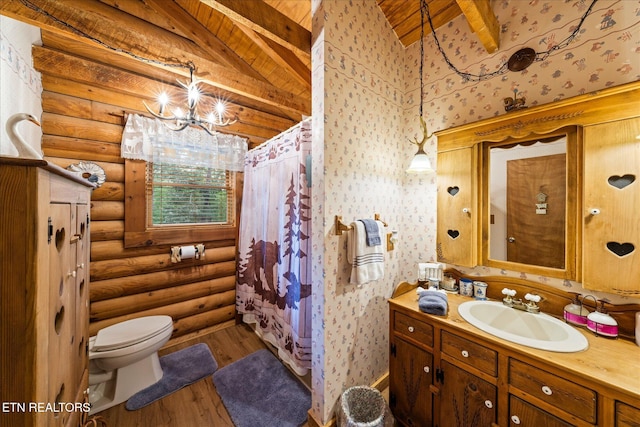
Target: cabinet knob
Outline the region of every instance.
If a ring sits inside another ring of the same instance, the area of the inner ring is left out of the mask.
[[[430,367],[428,366],[424,366],[423,369],[425,373],[429,373],[430,371]]]
[[[512,423],[518,425],[521,423],[521,422],[518,416],[514,415],[512,415],[511,418]]]
[[[67,277],[73,277],[75,278],[77,274],[75,270],[70,272],[67,275]]]
[[[469,356],[469,355],[468,351],[464,350],[462,350],[461,353],[463,357],[468,358]]]
[[[463,208],[462,211],[465,215],[466,214],[470,213],[470,209],[468,208]]]
[[[484,403],[486,407],[490,409],[493,408],[493,404],[492,401],[488,400],[484,400],[486,401]]]
[[[408,329],[409,332],[412,333],[413,333],[415,329],[414,328],[413,326],[409,326]]]
[[[592,215],[596,215],[600,214],[600,209],[596,208],[591,208],[589,211],[590,214]]]
[[[84,263],[80,263],[82,264],[79,264],[75,267],[78,269],[84,269]]]
[[[542,387],[542,392],[546,395],[551,396],[553,393],[552,389],[546,385]]]

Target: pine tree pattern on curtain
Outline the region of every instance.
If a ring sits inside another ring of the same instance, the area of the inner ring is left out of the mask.
[[[311,241],[311,190],[307,178],[307,160],[311,153],[311,120],[307,119],[297,126],[283,133],[248,153],[245,159],[243,197],[238,248],[239,256],[236,290],[236,308],[246,322],[256,323],[259,333],[278,348],[280,357],[302,376],[310,367],[311,357]]]

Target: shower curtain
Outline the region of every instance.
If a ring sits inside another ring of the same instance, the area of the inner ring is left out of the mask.
[[[245,160],[243,194],[238,246],[239,258],[236,286],[236,307],[246,323],[256,323],[256,331],[267,341],[277,347],[280,358],[291,366],[296,373],[303,376],[311,366],[311,186],[310,178],[311,134],[311,117],[247,153]]]

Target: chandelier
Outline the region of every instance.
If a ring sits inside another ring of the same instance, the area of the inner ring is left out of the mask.
[[[423,74],[424,52],[424,20],[425,10],[427,6],[426,0],[420,0],[421,29],[420,44],[420,64],[419,68],[420,88],[419,118],[422,132],[422,138],[419,142],[417,138],[410,142],[418,146],[418,150],[411,162],[409,167],[407,170],[408,173],[424,173],[433,171],[430,160],[424,150],[424,145],[429,137],[427,133],[427,127],[423,117],[423,95],[424,89]]]
[[[159,112],[154,112],[143,100],[143,103],[149,113],[158,119],[162,120],[164,125],[168,128],[174,131],[181,131],[190,126],[196,126],[201,128],[211,135],[214,135],[215,128],[227,126],[237,122],[237,120],[231,120],[225,117],[225,104],[220,100],[216,103],[215,110],[206,113],[204,117],[200,117],[199,104],[202,94],[198,85],[201,82],[194,77],[194,73],[195,67],[189,63],[190,79],[188,83],[182,81],[177,79],[178,84],[186,90],[186,112],[179,107],[173,108],[169,116],[166,113],[167,106],[171,104],[170,100],[167,94],[163,92],[158,97],[158,102],[160,106]]]

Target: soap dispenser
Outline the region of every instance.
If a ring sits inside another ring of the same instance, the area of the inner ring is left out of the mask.
[[[596,333],[596,335],[601,335],[606,337],[617,338],[618,334],[618,325],[616,320],[607,313],[604,307],[604,301],[600,301],[602,306],[598,307],[596,303],[596,311],[591,313],[587,317],[587,325],[588,329]]]
[[[575,292],[570,292],[568,293],[573,294],[571,303],[567,304],[564,308],[563,314],[565,322],[578,326],[587,326],[587,317],[590,312],[583,306],[579,300],[579,293]]]

